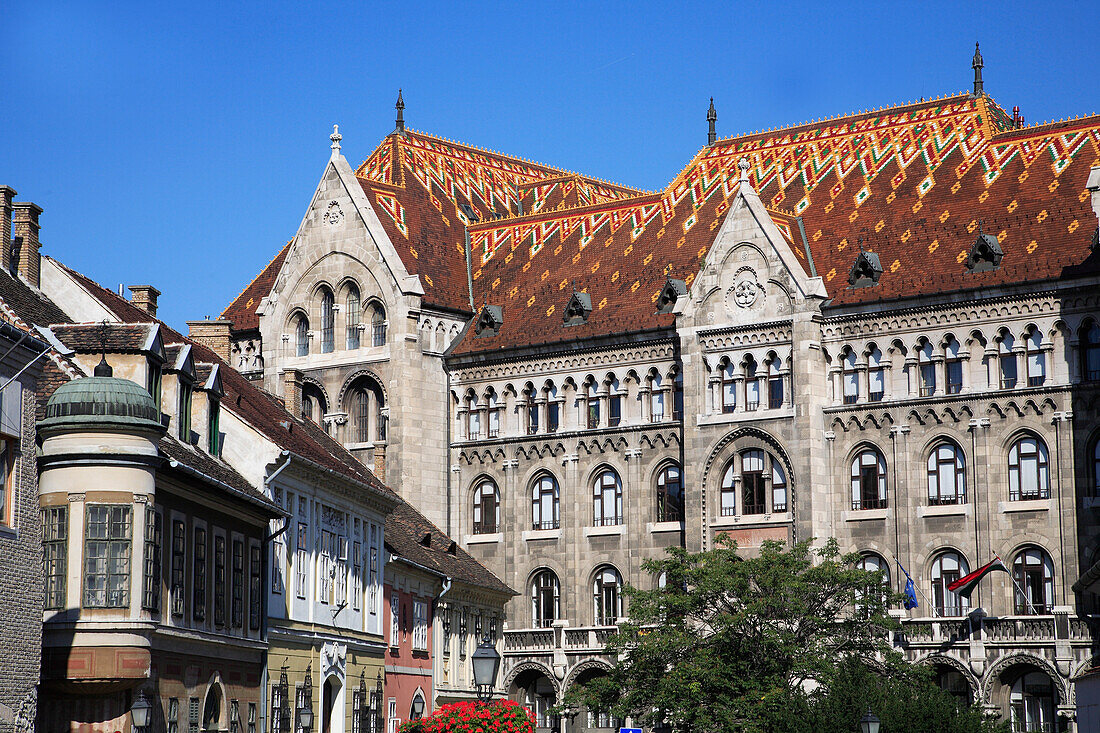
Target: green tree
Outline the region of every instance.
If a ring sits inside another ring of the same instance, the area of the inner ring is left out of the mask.
[[[655,590],[627,587],[630,619],[608,640],[607,651],[620,660],[610,672],[570,691],[564,701],[565,708],[605,710],[652,727],[667,725],[682,733],[754,733],[777,730],[791,705],[808,712],[815,699],[805,689],[830,690],[842,659],[876,660],[893,668],[904,663],[890,645],[888,632],[898,624],[887,613],[890,604],[901,599],[886,590],[880,573],[869,573],[857,566],[857,554],[842,555],[834,539],[815,549],[809,540],[793,544],[765,542],[756,556],[740,557],[736,544],[721,537],[715,549],[695,554],[673,547],[664,559],[647,561],[642,566],[664,582]],[[847,730],[847,725],[817,730]]]

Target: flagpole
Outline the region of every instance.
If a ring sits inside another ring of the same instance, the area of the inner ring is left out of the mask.
[[[916,590],[926,602],[926,603],[932,611],[932,614],[934,618],[939,616],[936,606],[928,598],[920,587],[915,582],[913,585]],[[911,577],[896,557],[895,562],[909,581],[911,581]]]
[[[1008,572],[1014,586],[1024,600],[1027,605],[1031,610],[1033,615],[1039,615],[1037,609],[1030,600],[1027,594],[1017,581],[1010,569]],[[996,556],[998,560],[1000,560],[999,556]]]

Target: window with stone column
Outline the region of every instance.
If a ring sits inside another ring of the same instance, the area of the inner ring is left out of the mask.
[[[349,285],[347,289],[345,315],[345,346],[349,351],[360,348],[361,314],[360,294],[356,285]]]
[[[771,351],[765,365],[767,370],[768,405],[769,409],[781,409],[786,403],[785,390],[786,372],[782,357]]]
[[[882,352],[876,345],[870,344],[867,354],[868,376],[868,399],[873,402],[884,400],[885,393],[886,379]]]
[[[608,406],[607,411],[607,425],[610,427],[616,427],[620,425],[622,421],[622,397],[623,391],[617,377],[613,374],[609,373],[605,379],[604,384],[604,391],[607,395]]]
[[[858,402],[860,395],[859,382],[859,378],[857,366],[857,357],[855,351],[850,348],[841,356],[842,374],[843,400],[844,404],[854,404]]]
[[[1036,326],[1031,326],[1028,332],[1024,334],[1025,352],[1025,363],[1027,386],[1036,387],[1044,385],[1046,381],[1047,371],[1045,350],[1042,341],[1042,333]]]
[[[945,394],[959,394],[963,388],[964,360],[961,354],[959,341],[949,333],[945,338],[944,344],[945,362]]]
[[[1015,348],[1015,338],[1006,330],[1001,332],[1000,336],[997,341],[997,360],[1000,389],[1013,389],[1017,387],[1019,367],[1018,358]]]
[[[332,291],[326,287],[322,287],[319,292],[321,328],[321,353],[329,353],[333,351],[335,338],[334,333],[334,297]]]
[[[750,353],[743,359],[743,367],[745,390],[745,410],[750,412],[755,411],[760,407],[760,385],[758,375],[758,366],[754,357]]]

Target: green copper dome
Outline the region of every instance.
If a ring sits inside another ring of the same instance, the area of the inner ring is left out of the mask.
[[[62,431],[67,428],[84,428],[96,426],[129,429],[163,430],[158,409],[148,391],[134,382],[126,379],[107,376],[93,376],[70,381],[57,389],[47,402],[45,419],[38,423],[39,432]]]

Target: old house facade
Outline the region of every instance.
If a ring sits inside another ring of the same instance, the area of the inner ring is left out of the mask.
[[[974,92],[726,139],[714,135],[663,191],[646,193],[407,130],[402,121],[351,175],[335,151],[299,235],[224,313],[239,343],[260,338],[267,384],[290,395],[313,372],[327,400],[352,374],[333,371],[328,307],[348,266],[329,271],[320,301],[321,348],[288,315],[316,286],[297,275],[335,261],[323,237],[375,251],[394,271],[389,299],[417,297],[422,308],[400,310],[404,352],[388,351],[389,376],[379,374],[391,423],[408,409],[421,420],[400,438],[387,430],[386,477],[520,595],[508,608],[502,683],[539,714],[539,727],[604,728],[618,723],[594,712],[556,721],[549,709],[570,684],[608,668],[601,642],[623,615],[622,583],[651,584],[639,564],[675,545],[701,550],[726,533],[749,551],[763,540],[833,536],[901,589],[909,572],[919,590],[919,607],[896,611],[904,624],[894,643],[912,657],[935,666],[943,686],[1024,726],[1074,730],[1074,677],[1091,666],[1096,642],[1098,448],[1100,123],[1095,117],[1027,127],[983,92],[977,53]],[[948,591],[950,582],[996,557],[1011,571],[991,576],[969,600]],[[397,453],[432,465],[439,482],[419,485],[406,469],[391,475]],[[445,352],[434,381],[419,382],[425,356]],[[395,398],[394,374],[408,375],[417,391]],[[351,204],[357,216],[332,223],[324,217]],[[463,323],[455,337],[431,318]],[[303,347],[292,358],[279,351],[288,340]],[[447,459],[436,454],[437,437],[446,435]]]

